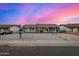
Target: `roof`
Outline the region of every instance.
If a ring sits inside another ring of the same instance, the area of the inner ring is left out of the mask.
[[[32,24],[28,25],[24,25],[23,27],[33,27],[31,26],[36,27],[42,27],[46,26],[51,27],[58,27],[58,25],[56,24]]]
[[[13,24],[9,25],[11,24],[0,24],[0,27],[8,27],[17,26],[19,25],[13,25],[15,24],[11,25]]]
[[[60,24],[60,26],[72,27],[79,27],[79,23],[75,23],[71,24]]]

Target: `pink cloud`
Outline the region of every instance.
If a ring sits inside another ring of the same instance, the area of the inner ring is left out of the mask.
[[[16,24],[20,24],[23,25],[28,23],[27,20],[28,18],[25,16],[19,16],[17,19],[17,20]]]
[[[41,11],[32,15],[30,18],[25,16],[22,16],[18,17],[18,19],[17,23],[20,24],[29,24],[27,23],[34,24],[40,23],[47,24],[53,24],[57,23],[55,24],[65,23],[65,21],[69,18],[76,16],[79,16],[79,6],[77,5],[72,6],[74,7],[67,8],[67,7],[63,9],[64,8],[53,8],[55,9],[51,8],[45,8],[41,9]],[[47,11],[48,11],[48,12],[47,13]],[[31,20],[28,20],[29,19]]]

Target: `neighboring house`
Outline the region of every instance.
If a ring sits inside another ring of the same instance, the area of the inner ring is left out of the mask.
[[[4,24],[0,24],[0,32],[4,31],[5,32],[10,32],[11,31],[10,28],[18,25],[14,25]]]
[[[70,29],[71,32],[79,32],[79,23],[76,23],[72,24],[62,24],[59,26],[64,26]]]

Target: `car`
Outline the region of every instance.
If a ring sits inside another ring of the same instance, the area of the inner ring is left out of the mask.
[[[0,30],[0,35],[5,35],[5,32],[1,32]]]
[[[3,33],[8,34],[12,34],[14,32],[12,31],[6,31]]]
[[[12,31],[0,31],[0,35],[11,34],[14,32]]]

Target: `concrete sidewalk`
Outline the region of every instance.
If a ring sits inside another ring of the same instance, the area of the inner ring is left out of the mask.
[[[0,45],[9,46],[79,46],[79,42],[75,41],[62,41],[50,40],[34,40],[30,41],[24,40],[0,40]]]

